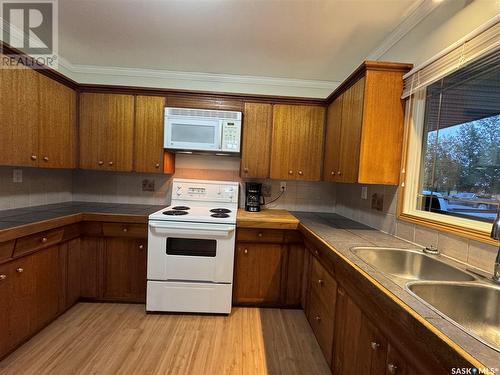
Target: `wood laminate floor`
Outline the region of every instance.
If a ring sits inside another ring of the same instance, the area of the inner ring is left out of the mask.
[[[331,374],[328,367],[302,310],[290,310],[247,308],[234,308],[230,317],[218,316],[145,314],[144,305],[79,303],[20,348],[0,363],[0,374],[49,374],[53,375],[100,374],[258,374]]]

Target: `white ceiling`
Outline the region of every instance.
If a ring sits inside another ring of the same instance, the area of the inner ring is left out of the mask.
[[[241,0],[184,0],[180,1],[158,0],[59,0],[59,53],[72,64],[225,74],[330,81],[341,81],[358,65],[420,4],[422,0]]]

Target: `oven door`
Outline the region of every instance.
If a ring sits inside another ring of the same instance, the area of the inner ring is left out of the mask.
[[[167,281],[196,281],[222,283],[231,283],[233,278],[234,249],[235,239],[235,225],[154,221],[150,221],[148,236],[148,280]]]
[[[165,124],[165,140],[164,145],[165,149],[184,150],[217,151],[221,149],[221,141],[222,131],[219,119],[199,119],[167,117]]]

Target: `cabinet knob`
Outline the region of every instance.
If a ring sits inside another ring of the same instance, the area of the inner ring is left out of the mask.
[[[99,162],[98,160],[98,165],[103,165],[104,163],[101,159]]]
[[[248,168],[244,168],[244,173],[248,173],[249,171],[249,169]]]
[[[139,245],[139,249],[142,250],[144,249],[144,245],[140,244],[142,245]]]
[[[45,243],[49,240],[45,237],[43,237],[41,240],[42,243]]]
[[[31,155],[31,159],[35,161],[36,159],[37,161],[37,156],[35,155]]]
[[[16,269],[16,272],[20,273],[24,272],[24,269],[20,267]]]
[[[319,251],[316,249],[315,248],[314,253],[317,257],[319,255]]]
[[[245,248],[244,250],[244,254],[248,254],[248,249]]]
[[[290,175],[294,174],[293,173],[293,170],[289,170],[288,173]]]
[[[301,177],[303,175],[303,171],[301,170],[299,170],[298,173]]]
[[[336,173],[340,176],[342,174],[341,171],[339,171]]]
[[[345,291],[341,288],[338,289],[338,294],[341,296],[345,296]]]
[[[391,374],[396,374],[397,372],[397,366],[395,364],[389,363],[387,366],[388,372]]]
[[[334,176],[335,174],[335,172],[333,171],[331,171],[331,175]]]
[[[113,165],[113,162],[111,161],[107,163],[111,166]]]
[[[264,237],[263,236],[263,233],[261,232],[260,232],[256,235],[260,238]]]
[[[318,322],[322,321],[321,320],[321,317],[320,316],[316,316],[314,319]]]
[[[371,342],[370,344],[372,349],[375,350],[377,350],[380,346],[380,344],[376,342]]]
[[[319,279],[318,282],[319,285],[322,286],[324,285],[324,281],[321,279]]]
[[[157,162],[155,165],[155,169],[156,167],[158,169],[160,166],[159,162],[158,164]]]
[[[43,160],[47,162],[48,160],[49,162],[49,159],[46,155],[45,157],[44,155]]]
[[[125,227],[121,230],[126,233],[127,231],[128,233],[128,228]]]
[[[3,274],[0,274],[0,281],[7,279],[7,275]]]

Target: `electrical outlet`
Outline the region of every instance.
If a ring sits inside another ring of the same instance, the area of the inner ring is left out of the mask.
[[[154,192],[155,190],[155,180],[144,179],[142,182],[142,191]]]
[[[287,187],[287,183],[285,181],[281,181],[283,182],[280,182],[280,189],[281,191],[285,191]]]
[[[22,169],[13,169],[13,183],[21,183],[23,182],[23,178]]]
[[[265,197],[270,197],[271,195],[271,185],[269,184],[262,184],[262,195]]]
[[[367,188],[366,186],[362,186],[361,189],[361,199],[366,200],[367,198]]]

